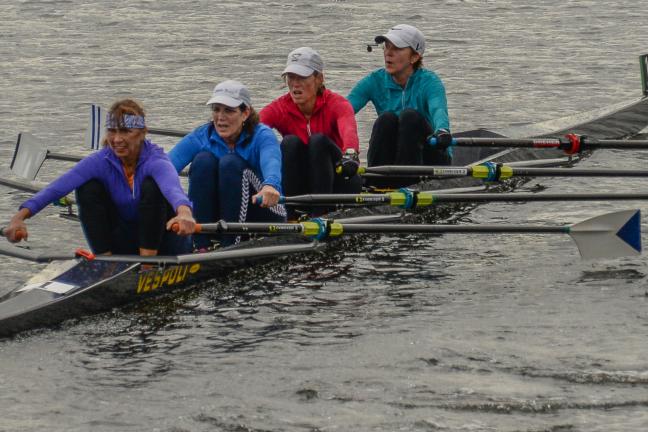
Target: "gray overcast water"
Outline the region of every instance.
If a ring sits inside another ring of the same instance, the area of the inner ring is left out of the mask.
[[[0,431],[465,431],[586,432],[639,431],[648,428],[648,306],[645,281],[648,268],[642,257],[597,262],[581,261],[569,238],[537,235],[408,237],[377,236],[329,257],[315,257],[244,271],[165,298],[66,323],[61,327],[0,341]],[[298,46],[311,45],[324,56],[328,87],[345,95],[359,78],[382,64],[381,52],[367,53],[364,45],[396,23],[409,23],[421,28],[429,42],[424,64],[438,72],[446,84],[453,131],[523,124],[605,106],[641,95],[637,56],[648,51],[648,3],[634,0],[604,1],[382,1],[146,1],[114,2],[1,0],[0,9],[0,174],[6,175],[18,132],[31,132],[58,151],[81,152],[88,102],[107,104],[122,96],[134,96],[145,104],[151,126],[190,130],[207,119],[206,101],[215,83],[231,77],[247,83],[258,108],[284,92],[280,76],[287,53]],[[568,223],[618,208],[647,208],[644,202],[491,204],[465,208],[460,216],[467,222]],[[58,217],[58,210],[50,207],[31,221],[30,247],[43,250],[69,250],[84,244],[79,227]],[[535,179],[524,187],[543,186],[548,192],[627,191],[643,188],[644,179]],[[647,155],[637,151],[598,151],[579,167],[645,168]],[[38,269],[23,262],[1,257],[1,294],[13,289]],[[6,221],[27,195],[0,186],[0,216]],[[362,146],[366,146],[374,114],[370,108],[358,116]],[[53,179],[66,164],[47,161],[41,179]],[[174,140],[161,139],[168,149]]]

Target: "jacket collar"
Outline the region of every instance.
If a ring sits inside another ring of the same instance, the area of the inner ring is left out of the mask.
[[[136,167],[139,167],[145,160],[149,158],[152,152],[153,146],[150,140],[146,139],[143,142],[137,162]],[[106,154],[106,158],[118,168],[121,168],[122,164],[121,161],[112,150],[112,149],[107,146],[105,148]]]
[[[326,89],[321,95],[317,95],[315,105],[312,112],[311,117],[315,115],[319,111],[322,109],[328,99],[330,94],[330,90]],[[289,93],[285,95],[288,110],[291,115],[301,117],[305,117],[293,100]]]
[[[210,141],[218,145],[222,145],[228,148],[228,145],[218,133],[215,128],[214,124],[210,120],[209,125],[209,137]],[[244,147],[248,145],[252,140],[252,136],[244,128],[235,145],[237,147]]]
[[[412,84],[416,79],[421,70],[420,68],[413,71],[408,80],[404,88],[394,81],[393,77],[383,69],[385,76],[385,84],[387,88],[393,89],[397,89],[403,91],[408,89],[414,84]]]

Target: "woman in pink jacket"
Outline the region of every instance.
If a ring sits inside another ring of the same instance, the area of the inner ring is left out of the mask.
[[[283,137],[281,144],[282,156],[282,175],[283,191],[286,196],[305,194],[340,193],[359,193],[362,188],[362,181],[357,172],[359,164],[359,143],[355,118],[353,108],[345,97],[324,88],[323,61],[316,51],[308,47],[301,47],[291,52],[288,56],[287,64],[282,75],[288,87],[288,93],[274,100],[260,112],[260,121],[268,126],[276,129]]]

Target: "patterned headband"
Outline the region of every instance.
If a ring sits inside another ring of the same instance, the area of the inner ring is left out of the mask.
[[[117,129],[121,128],[134,129],[142,129],[146,128],[144,116],[137,115],[131,114],[124,114],[121,119],[123,121],[118,122],[116,118],[109,112],[106,116],[106,122],[105,124],[107,129]]]

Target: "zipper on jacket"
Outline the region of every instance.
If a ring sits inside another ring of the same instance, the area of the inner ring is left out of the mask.
[[[307,123],[306,127],[308,136],[311,137],[310,118],[308,121],[307,119]]]
[[[405,108],[405,95],[408,83],[409,83],[409,79],[412,77],[408,77],[408,79],[405,86],[403,87],[401,95],[401,109],[404,110]]]

